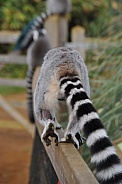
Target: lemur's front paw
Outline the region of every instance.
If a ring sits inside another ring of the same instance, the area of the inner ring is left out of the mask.
[[[77,150],[78,149],[79,149],[80,146],[84,144],[83,143],[85,139],[86,138],[82,137],[80,133],[78,131],[76,134],[72,134],[71,132],[67,134],[66,135],[66,139],[65,137],[66,141],[66,142],[73,143]]]
[[[56,131],[53,123],[52,123],[48,124],[48,125],[44,130],[42,136],[42,140],[44,140],[44,142],[45,142],[47,146],[51,145],[51,139],[50,141],[49,137],[54,137],[55,139],[56,147],[58,144],[58,139],[59,141],[58,133]]]

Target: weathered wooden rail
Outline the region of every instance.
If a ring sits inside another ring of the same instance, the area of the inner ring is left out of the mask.
[[[56,147],[52,138],[52,142],[51,146],[47,147],[44,143],[44,146],[49,157],[51,161],[57,175],[59,179],[61,184],[98,184],[98,183],[94,176],[79,153],[71,143],[59,143],[58,147],[57,145]],[[37,68],[37,69],[34,76],[33,85],[33,90],[34,92],[36,82],[40,68]],[[40,138],[43,130],[43,128],[37,120],[36,121],[36,125],[40,136]],[[63,129],[59,130],[58,131],[60,138],[64,135],[64,133]]]
[[[26,56],[22,55],[10,54],[0,54],[0,64],[26,64]]]
[[[100,41],[96,39],[95,43],[94,40],[95,39],[87,38],[85,36],[85,30],[81,26],[77,26],[72,29],[72,42],[68,43],[67,40],[67,21],[65,18],[57,16],[53,16],[46,22],[45,26],[46,26],[49,38],[52,45],[54,47],[61,45],[64,45],[72,47],[78,50],[85,59],[85,53],[87,49],[92,48],[92,49],[97,47]],[[16,53],[12,52],[13,53],[4,54],[0,54],[0,64],[26,64],[26,56],[24,55],[20,55]],[[17,40],[20,33],[19,31],[0,31],[0,44],[15,44],[15,43]],[[0,85],[18,86],[25,87],[25,82],[23,81],[19,82],[21,81],[17,79],[16,80],[15,82],[14,79],[2,79],[1,77],[0,81]],[[61,35],[63,36],[58,36]]]
[[[26,64],[26,56],[24,55],[20,55],[12,53],[7,53],[9,54],[0,54],[0,64]],[[0,31],[0,44],[14,44],[18,38],[18,37],[20,33],[19,31]],[[10,86],[14,86],[25,87],[26,85],[26,83],[24,79],[10,79],[0,78],[0,85]]]
[[[0,78],[0,85],[1,85],[5,86],[3,85],[10,86],[14,86],[19,87],[17,86],[22,87],[26,87],[26,83],[25,79],[10,79]]]
[[[26,131],[29,132],[29,135],[30,133],[33,138],[34,134],[34,125],[30,124],[30,122],[26,119],[14,108],[5,100],[3,96],[0,95],[0,107],[4,109],[9,115],[10,113],[10,116],[14,118],[21,126],[23,126]]]

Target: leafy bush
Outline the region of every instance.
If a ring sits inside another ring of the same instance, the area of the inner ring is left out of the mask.
[[[26,75],[27,67],[27,65],[24,65],[20,64],[22,65],[16,64],[9,64],[5,65],[1,70],[0,73],[0,77],[7,78],[21,78],[25,79]]]
[[[115,15],[119,14],[122,6],[121,4],[122,4],[119,0],[104,0],[100,1],[96,0],[86,0],[88,1],[80,0],[71,0],[72,2],[72,10],[70,14],[69,15],[69,29],[75,25],[80,25],[84,27],[85,27],[87,35],[89,36],[93,36],[106,35],[107,33],[108,32],[104,31],[109,25],[112,19],[112,15]],[[5,0],[1,0],[0,3],[0,29],[17,30],[19,30],[23,28],[29,21],[42,12],[45,11],[45,2],[47,1],[39,0],[29,0],[31,1],[25,0],[18,1],[14,0],[9,0],[3,1]]]
[[[81,25],[86,28],[87,35],[90,36],[97,36],[103,32],[108,25],[110,19],[110,15],[111,7],[110,2],[109,0],[105,1],[91,0],[86,1],[82,0],[72,0],[72,4],[73,8],[71,14],[70,27],[71,27],[78,24]]]
[[[6,95],[16,94],[21,93],[25,93],[26,92],[26,88],[22,87],[19,87],[15,86],[17,87],[11,86],[1,86],[0,84],[0,94],[5,96]]]
[[[45,2],[44,2],[40,0],[30,0],[28,3],[28,0],[20,0],[22,1],[10,0],[12,1],[8,0],[4,1],[2,0],[0,3],[0,21],[1,25],[0,29],[17,30],[22,29],[26,23],[28,23],[34,16],[39,15],[43,10],[44,12],[45,6]]]
[[[113,22],[109,29],[110,35],[110,36],[105,39],[106,42],[98,49],[94,51],[92,59],[92,62],[90,59],[90,64],[89,73],[92,92],[91,96],[93,103],[96,108],[108,134],[112,141],[118,138],[122,135],[122,54],[121,50],[122,46],[122,24],[119,22],[122,22],[122,15],[116,17]],[[89,150],[84,145],[83,150],[83,155],[87,161],[87,162],[91,167],[90,162]],[[115,28],[117,25],[117,29]]]

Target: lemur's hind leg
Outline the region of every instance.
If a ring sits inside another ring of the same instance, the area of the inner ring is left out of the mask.
[[[61,140],[64,141],[73,143],[76,148],[79,149],[80,146],[84,144],[83,143],[85,139],[80,133],[79,130],[78,123],[75,117],[73,119],[69,121],[65,134],[64,138]],[[72,116],[71,114],[70,116]]]
[[[58,125],[56,121],[55,123],[55,118],[52,118],[52,116],[49,110],[45,109],[41,109],[41,113],[42,121],[45,126],[41,137],[44,142],[45,142],[47,146],[51,145],[51,141],[49,137],[53,137],[55,138],[55,142],[57,146],[58,144],[59,138],[58,134],[56,130],[57,126],[59,126],[59,123]]]
[[[79,149],[80,146],[83,145],[83,141],[86,139],[83,137],[82,136],[80,133],[81,132],[78,132],[75,134],[71,132],[67,134],[66,135],[66,142],[73,143],[77,150],[78,149]]]
[[[61,129],[62,127],[58,122],[56,118],[56,116],[54,119],[56,127],[56,129]]]

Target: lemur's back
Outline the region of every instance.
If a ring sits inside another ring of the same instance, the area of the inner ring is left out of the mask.
[[[81,80],[84,88],[85,89],[88,96],[90,96],[90,89],[88,75],[87,69],[84,62],[79,53],[75,50],[70,48],[64,47],[59,47],[49,51],[44,58],[44,62],[42,65],[39,78],[37,82],[36,91],[41,95],[35,95],[35,100],[37,103],[36,108],[49,108],[58,109],[58,104],[57,106],[58,101],[57,101],[59,97],[60,99],[59,90],[59,81],[60,77],[62,74],[60,73],[62,67],[62,71],[66,72],[68,70],[71,74],[75,69],[77,72],[77,74]]]
[[[45,94],[50,91],[53,91],[50,93],[50,97],[48,94],[48,96],[51,100],[53,97],[58,98],[59,88],[59,81],[61,73],[61,70],[65,72],[66,72],[66,70],[70,73],[74,72],[73,71],[77,72],[77,74],[81,80],[84,88],[89,97],[90,95],[90,89],[88,75],[87,69],[83,60],[79,53],[75,50],[70,48],[65,47],[61,47],[59,48],[55,48],[49,51],[44,58],[44,62],[42,65],[39,78],[37,84],[38,82],[37,87],[39,91],[40,89],[40,96],[37,96],[37,100],[35,100],[39,102],[39,106],[43,106],[44,104],[43,105],[44,94]],[[48,101],[47,99],[47,104],[49,104]],[[38,100],[38,97],[39,98],[41,99]]]

